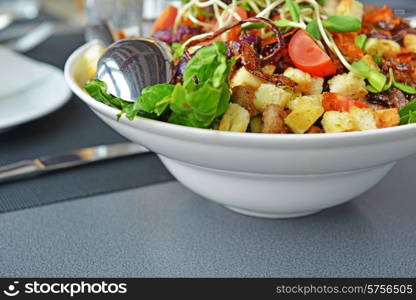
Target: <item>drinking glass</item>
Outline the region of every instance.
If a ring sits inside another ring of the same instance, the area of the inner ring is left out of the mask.
[[[39,4],[38,0],[0,0],[0,14],[10,14],[14,20],[25,19],[33,19],[37,17],[39,12]]]

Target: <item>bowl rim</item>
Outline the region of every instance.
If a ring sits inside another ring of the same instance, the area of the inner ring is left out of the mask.
[[[119,122],[134,128],[138,126],[145,130],[160,134],[162,132],[166,135],[179,137],[190,140],[195,140],[195,136],[204,140],[209,139],[221,140],[222,142],[231,143],[235,142],[241,145],[245,144],[260,143],[272,144],[285,143],[320,144],[330,146],[337,143],[341,143],[344,146],[360,141],[375,142],[383,142],[416,137],[416,124],[410,124],[387,128],[370,130],[338,133],[310,134],[272,134],[231,132],[208,129],[196,128],[180,125],[173,124],[157,120],[148,119],[143,117],[137,117],[132,121],[128,120],[125,116],[121,116]],[[79,86],[74,76],[74,66],[80,59],[82,54],[92,46],[97,43],[93,41],[85,44],[76,49],[66,61],[64,71],[66,80],[72,91],[84,102],[94,110],[102,113],[115,121],[115,117],[120,111],[95,100]]]

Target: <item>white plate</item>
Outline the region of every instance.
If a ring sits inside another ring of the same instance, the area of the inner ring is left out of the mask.
[[[62,71],[54,66],[46,65],[44,66],[49,68],[51,73],[46,79],[24,91],[15,94],[6,98],[0,98],[0,132],[3,132],[17,126],[44,116],[56,110],[65,104],[69,99],[71,95],[71,92],[66,83]]]

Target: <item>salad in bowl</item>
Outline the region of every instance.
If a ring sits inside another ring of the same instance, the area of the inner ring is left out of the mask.
[[[416,123],[416,101],[412,101],[416,94],[416,32],[406,20],[395,16],[389,7],[365,6],[357,0],[235,0],[231,1],[211,0],[185,0],[180,8],[169,5],[154,24],[151,35],[169,45],[173,55],[174,72],[171,82],[164,82],[144,88],[134,104],[128,103],[107,93],[105,83],[95,79],[85,84],[85,89],[96,99],[117,108],[130,119],[141,116],[181,125],[225,131],[278,134],[307,134],[332,133],[372,130]],[[93,59],[91,70],[97,64]]]
[[[416,152],[416,116],[415,90],[416,86],[416,34],[407,21],[395,16],[389,7],[365,6],[354,0],[276,0],[240,0],[236,1],[192,0],[183,2],[180,8],[169,6],[153,26],[152,36],[169,46],[173,59],[171,80],[144,87],[133,103],[110,94],[106,84],[96,78],[97,63],[105,49],[93,42],[82,46],[71,55],[65,66],[65,76],[72,90],[84,102],[109,126],[128,139],[144,146],[157,154],[168,169],[180,182],[191,190],[234,211],[252,216],[272,218],[286,218],[304,216],[344,203],[364,193],[381,181],[398,161]]]

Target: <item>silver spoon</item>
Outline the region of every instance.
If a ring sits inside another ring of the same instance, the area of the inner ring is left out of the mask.
[[[164,43],[158,40],[151,38],[136,38],[138,39],[121,40],[111,45],[106,51],[99,61],[98,64],[96,77],[107,84],[109,93],[126,101],[133,102],[141,95],[141,91],[146,87],[151,85],[170,82],[173,76],[173,71],[172,56],[168,46]]]
[[[85,31],[85,37],[87,41],[91,41],[95,40],[102,44],[102,46],[107,47],[114,43],[115,41],[113,34],[108,23],[102,20],[94,24],[88,25]]]

